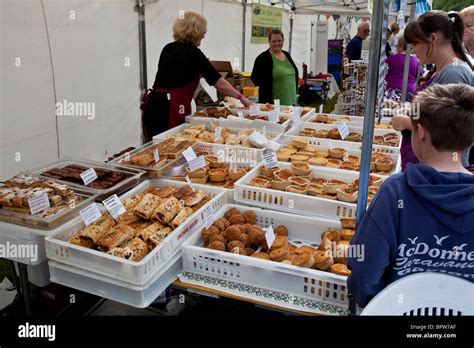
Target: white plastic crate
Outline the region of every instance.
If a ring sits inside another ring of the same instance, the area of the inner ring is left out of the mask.
[[[319,216],[334,219],[347,218],[351,218],[355,217],[357,204],[307,195],[247,185],[252,178],[259,176],[260,165],[241,178],[234,186],[234,201],[240,203],[270,209],[304,215]],[[337,179],[351,182],[359,177],[358,172],[314,166],[310,166],[314,177],[319,177],[329,179]],[[278,168],[284,168],[291,169],[291,163],[285,162],[278,162]]]
[[[357,156],[361,159],[361,150],[348,147],[340,144],[343,143],[348,143],[334,140],[330,140],[326,145],[319,145],[318,143],[320,139],[312,138],[304,138],[309,140],[309,144],[312,145],[317,146],[318,150],[328,150],[334,148],[341,147],[347,150],[348,155],[352,155]],[[385,176],[400,172],[401,170],[401,158],[400,154],[390,153],[385,153],[396,163],[393,170]],[[292,142],[294,136],[285,135],[280,138],[279,143],[285,145]],[[373,148],[373,152],[379,152],[384,153],[386,152],[381,149],[374,146]],[[333,168],[338,170],[342,170],[344,169]]]
[[[169,130],[154,136],[152,141],[159,140],[163,140],[174,136],[182,130],[184,129],[193,126],[188,123],[183,123],[185,124],[180,125]],[[277,142],[280,137],[281,137],[283,133],[282,132],[278,132],[267,130],[266,134],[269,139]],[[232,133],[233,133],[237,134],[242,127],[225,127]],[[260,130],[263,128],[263,124],[261,128],[255,128]],[[247,127],[250,128],[252,127]],[[230,145],[225,145],[228,146]]]
[[[268,289],[296,295],[323,302],[344,306],[348,304],[347,293],[347,277],[327,272],[280,263],[201,247],[203,243],[201,235],[197,233],[187,240],[182,246],[183,258],[183,270],[190,272]],[[327,230],[341,230],[341,223],[336,220],[303,216],[231,204],[227,204],[214,215],[216,219],[222,217],[229,208],[234,207],[242,211],[249,210],[253,211],[257,217],[257,224],[264,228],[270,225],[277,226],[284,223],[288,228],[290,242],[296,246],[307,245],[315,246],[319,244],[321,233]]]
[[[261,160],[261,154],[259,154],[260,150],[249,148],[236,148],[220,144],[202,143],[198,143],[194,150],[197,152],[206,152],[218,158],[220,162],[228,164],[235,162],[239,167],[252,168],[258,165]],[[178,167],[175,167],[171,174],[167,175],[166,178],[169,178],[174,175],[184,175],[187,165],[184,164]],[[234,189],[220,188],[225,192],[226,198],[226,202],[230,203],[234,203]],[[215,187],[217,186],[207,185],[206,186]]]
[[[138,286],[126,283],[106,276],[53,261],[49,261],[49,268],[52,282],[92,294],[115,301],[139,308],[143,308],[147,307],[173,282],[177,279],[177,275],[182,271],[182,262],[181,251],[175,255],[155,273],[152,279],[142,286]]]
[[[311,115],[311,117],[306,118],[305,121],[314,123],[316,122],[312,122],[320,115],[325,115],[329,117],[331,119],[335,119],[333,120],[338,121],[342,118],[349,118],[350,120],[349,122],[345,121],[345,123],[349,126],[363,127],[362,126],[365,118],[362,116],[352,116],[346,115],[332,114],[320,113],[316,113]],[[382,117],[380,124],[390,124],[392,119],[391,117]],[[376,118],[375,120],[376,124],[378,122],[378,118]],[[385,129],[388,130],[392,130],[393,132],[393,129]]]
[[[373,148],[377,149],[381,152],[399,154],[400,150],[402,137],[400,132],[390,129],[380,129],[376,128],[374,131],[374,136],[382,136],[389,133],[396,133],[399,137],[399,143],[397,147],[373,144]],[[329,130],[337,127],[336,125],[330,124],[324,124],[309,122],[300,122],[297,126],[293,127],[283,135],[293,136],[297,136],[299,132],[305,128],[308,128],[318,130]],[[306,139],[316,139],[316,143],[314,145],[328,146],[329,142],[335,142],[335,144],[341,144],[336,147],[339,147],[357,149],[362,150],[362,142],[355,142],[323,138],[303,137]],[[362,124],[358,126],[348,126],[349,132],[356,132],[362,135],[363,131]]]
[[[34,266],[47,261],[45,246],[45,237],[54,235],[72,227],[74,220],[71,220],[66,223],[52,230],[47,231],[3,222],[0,222],[0,245],[9,246],[15,246],[19,251],[31,248],[36,248],[37,256],[34,261],[30,255],[17,255],[17,257],[5,255],[3,257],[10,260],[28,265]]]
[[[70,228],[45,239],[46,253],[49,259],[86,270],[90,270],[114,279],[137,285],[143,285],[161,269],[175,252],[179,250],[183,241],[199,229],[204,222],[204,210],[211,205],[215,211],[226,203],[225,193],[222,189],[203,185],[193,184],[195,188],[204,192],[212,199],[192,215],[169,235],[166,239],[155,248],[139,262],[128,260],[110,255],[106,253],[72,244],[66,241],[85,226],[83,221],[79,218],[74,221],[74,225]],[[182,187],[188,183],[162,179],[146,180],[132,190],[121,196],[120,199],[128,198],[150,187],[162,187],[167,186]]]

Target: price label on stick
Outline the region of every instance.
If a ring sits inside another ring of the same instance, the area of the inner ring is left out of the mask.
[[[272,245],[276,238],[271,224],[267,229],[265,235],[266,241],[269,249]]]
[[[221,138],[222,130],[222,128],[220,127],[216,127],[215,130],[214,140],[216,141]]]
[[[190,170],[193,171],[197,170],[206,166],[205,156],[200,156],[198,157],[193,159],[188,162]]]
[[[153,151],[153,152],[155,163],[158,163],[160,160],[159,152],[157,148]]]
[[[80,211],[80,215],[84,222],[87,227],[89,225],[101,218],[101,213],[96,203],[94,203]]]
[[[268,117],[270,122],[278,123],[276,122],[278,122],[280,118],[278,113],[274,110],[270,111],[269,110]]]
[[[272,168],[277,166],[278,165],[278,161],[275,152],[271,151],[273,152],[268,152],[263,155],[263,159],[265,168]]]
[[[81,173],[80,174],[81,177],[83,181],[86,186],[92,182],[97,179],[97,175],[94,169],[95,168],[89,168],[89,169]]]
[[[206,228],[208,228],[212,226],[214,219],[214,213],[212,205],[208,205],[206,209],[204,211],[204,220]]]
[[[250,107],[250,115],[259,115],[260,113],[260,104],[251,104]]]
[[[197,157],[193,149],[194,148],[189,147],[184,151],[182,153],[185,158],[188,162],[193,159]]]
[[[278,113],[280,113],[280,99],[274,99],[274,110]]]
[[[121,215],[126,212],[126,210],[122,203],[116,194],[113,194],[115,195],[109,197],[102,202],[113,218],[115,218]]]
[[[32,215],[43,211],[49,208],[50,206],[50,202],[47,193],[44,193],[40,195],[39,196],[28,199],[28,204]]]
[[[344,122],[339,121],[335,124],[337,124],[338,130],[340,135],[343,141],[349,134],[349,130],[346,123]]]
[[[194,192],[195,190],[193,184],[187,175],[186,174],[185,179],[187,183],[191,188]]]

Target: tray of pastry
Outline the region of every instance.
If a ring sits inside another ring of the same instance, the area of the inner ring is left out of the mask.
[[[321,216],[329,218],[354,217],[356,212],[358,193],[358,184],[359,172],[312,166],[302,162],[278,162],[277,167],[269,168],[259,166],[254,168],[234,185],[234,198],[236,202],[272,209],[306,215]],[[368,195],[369,201],[373,198],[385,177],[371,174]]]
[[[329,143],[328,146],[319,146],[311,145],[310,138],[294,136],[283,136],[280,140],[282,146],[276,153],[278,161],[285,162],[293,162],[302,161],[311,165],[339,169],[343,170],[360,171],[361,150],[339,147],[339,145]],[[401,155],[381,152],[374,148],[372,155],[370,168],[372,173],[385,176],[400,172],[401,164]]]
[[[333,114],[317,113],[318,114],[313,114],[304,121],[309,122],[327,124],[333,124],[339,121],[344,122],[349,126],[353,126],[360,127],[364,122],[364,116],[354,116]],[[374,128],[387,129],[393,129],[391,122],[391,117],[382,117],[380,124],[377,117],[374,123]]]
[[[209,209],[216,210],[225,203],[224,191],[219,188],[196,184],[192,188],[185,183],[160,178],[146,181],[119,197],[127,211],[114,219],[109,214],[103,214],[101,218],[87,227],[79,217],[72,228],[45,238],[46,254],[52,260],[94,272],[135,285],[144,285],[158,271],[181,246],[182,242],[197,230],[203,224],[205,211]]]
[[[183,245],[183,270],[189,272],[264,288],[270,290],[292,294],[318,301],[344,306],[348,304],[347,291],[347,277],[350,273],[346,265],[346,258],[350,249],[349,242],[353,235],[353,229],[344,229],[338,220],[304,216],[270,210],[232,204],[227,204],[215,214],[215,220],[212,226],[190,237]],[[275,239],[269,249],[265,235],[271,225]]]
[[[161,177],[171,171],[175,167],[181,165],[186,162],[185,158],[182,156],[182,152],[189,148],[195,148],[196,142],[185,139],[175,137],[171,137],[167,139],[155,139],[109,162],[132,168],[140,169],[145,171],[145,176],[155,178]]]
[[[344,140],[341,137],[337,126],[332,124],[325,124],[309,122],[302,122],[289,130],[285,135],[296,135],[306,137],[331,140],[335,140],[344,141],[346,143],[352,143],[361,148],[362,144],[362,135],[363,131],[362,124],[359,126],[348,126],[349,134]],[[394,150],[399,151],[401,144],[401,132],[386,129],[374,128],[374,134],[373,145],[382,146]]]
[[[227,149],[223,150],[216,144],[210,144],[200,143],[196,146],[195,151],[197,156],[205,156],[206,167],[201,168],[193,171],[186,165],[181,166],[174,174],[169,177],[172,180],[186,182],[186,175],[192,183],[214,186],[224,189],[227,194],[227,202],[233,202],[234,190],[234,184],[254,167],[258,164],[251,152],[244,152],[232,151],[233,149]]]
[[[70,186],[51,179],[45,179],[35,175],[27,173],[21,173],[5,181],[0,184],[0,221],[11,223],[43,230],[48,230],[53,229],[66,222],[78,214],[80,210],[92,202],[97,198],[97,194],[85,189]],[[45,201],[33,203],[35,198],[40,200],[43,196]],[[35,204],[33,215],[29,204]]]
[[[249,136],[254,132],[264,135],[268,141],[278,141],[282,134],[281,132],[276,132],[268,130],[262,124],[258,129],[234,127],[221,127],[216,125],[212,125],[192,124],[186,123],[173,128],[167,131],[154,136],[154,140],[162,140],[170,138],[177,138],[190,141],[212,143],[250,148],[257,148],[257,146],[249,140]],[[220,134],[215,130],[220,127]]]
[[[102,163],[89,160],[72,158],[67,157],[33,170],[33,174],[43,177],[50,178],[66,184],[83,187],[99,195],[97,199],[102,199],[112,195],[122,193],[139,184],[141,176],[146,172],[139,169],[129,168],[114,164]],[[91,168],[93,168],[98,178],[85,185],[83,179],[80,175]]]

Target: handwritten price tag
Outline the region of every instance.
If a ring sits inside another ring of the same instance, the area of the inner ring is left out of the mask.
[[[187,175],[186,174],[185,179],[187,183],[191,188],[194,192],[195,190],[193,184]]]
[[[31,213],[31,214],[35,214],[43,211],[49,208],[50,206],[50,202],[47,193],[44,193],[40,195],[29,199],[28,202]]]
[[[263,155],[264,166],[267,168],[272,168],[277,166],[278,165],[278,161],[275,152],[271,151],[273,152],[268,152]]]
[[[349,130],[346,123],[344,122],[339,121],[336,123],[338,128],[339,133],[341,136],[342,140],[344,140],[349,134]]]
[[[188,162],[197,157],[193,149],[194,148],[189,147],[182,153],[185,158]]]
[[[278,113],[274,110],[270,111],[269,110],[268,117],[270,122],[274,122],[274,123],[278,122],[280,118]]]
[[[87,226],[91,224],[101,218],[101,213],[96,203],[94,203],[80,211],[80,215],[86,225]]]
[[[276,238],[271,224],[267,229],[265,235],[266,241],[269,249],[272,245]]]
[[[126,210],[122,203],[116,194],[113,194],[115,195],[109,197],[102,202],[108,211],[109,211],[113,218],[115,218],[121,215],[126,212]]]
[[[158,163],[160,160],[160,158],[158,149],[155,149],[153,152],[155,163]]]
[[[83,181],[86,186],[92,182],[97,179],[97,175],[93,167],[81,173],[80,175]]]
[[[206,228],[208,228],[211,226],[212,226],[214,219],[214,213],[212,205],[209,205],[204,211],[204,220]]]
[[[259,115],[260,111],[260,104],[251,104],[250,107],[250,115]]]
[[[197,170],[206,166],[205,156],[200,156],[198,157],[193,159],[188,162],[190,170],[193,171]]]

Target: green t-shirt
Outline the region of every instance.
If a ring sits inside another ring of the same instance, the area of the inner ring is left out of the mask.
[[[296,88],[295,71],[292,65],[286,57],[284,61],[279,60],[279,59],[272,55],[273,65],[273,69],[272,73],[273,77],[272,84],[272,93],[274,99],[280,99],[280,105],[293,105],[297,103],[296,96]]]

